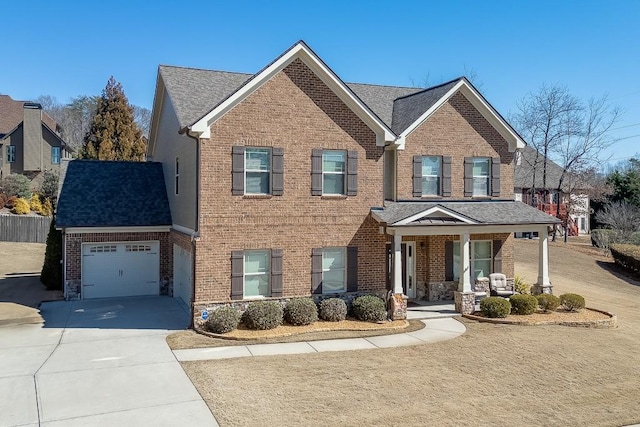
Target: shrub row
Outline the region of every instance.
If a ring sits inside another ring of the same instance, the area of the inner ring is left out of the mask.
[[[480,303],[480,311],[486,316],[492,318],[504,318],[511,313],[521,315],[527,315],[535,313],[539,308],[545,312],[555,311],[560,306],[567,310],[575,312],[585,308],[585,300],[581,295],[568,293],[560,296],[559,298],[554,295],[548,294],[541,294],[536,296],[523,294],[518,294],[511,296],[508,300],[500,297],[490,297],[483,299]]]
[[[640,273],[640,246],[629,244],[615,244],[610,246],[610,251],[615,263],[633,272]]]
[[[205,323],[205,329],[215,333],[227,333],[237,328],[240,321],[249,329],[263,330],[273,329],[285,322],[297,326],[310,324],[316,322],[319,318],[325,321],[335,322],[345,320],[347,313],[347,304],[340,298],[331,298],[323,300],[318,307],[311,298],[295,298],[287,302],[283,309],[282,304],[277,301],[256,301],[249,303],[246,310],[242,313],[237,309],[230,306],[223,306],[213,311]],[[382,321],[386,319],[387,313],[384,301],[379,297],[372,295],[366,295],[354,299],[352,306],[353,314],[356,319],[363,321]]]

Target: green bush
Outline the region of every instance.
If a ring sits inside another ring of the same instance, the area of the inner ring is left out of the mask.
[[[535,296],[526,294],[522,295],[518,294],[510,296],[509,301],[511,305],[513,314],[523,315],[527,315],[535,313],[538,307],[538,302]]]
[[[480,305],[480,309],[483,314],[484,315],[491,318],[504,318],[510,313],[511,309],[511,305],[509,301],[503,298],[499,297],[488,297],[481,300]]]
[[[61,231],[55,229],[55,220],[52,220],[50,226],[46,242],[44,262],[41,273],[40,280],[48,290],[62,290],[62,242]]]
[[[352,304],[352,310],[355,318],[362,321],[376,322],[383,321],[387,318],[387,312],[385,302],[380,298],[374,295],[364,295],[355,299]]]
[[[527,284],[522,277],[518,276],[515,276],[514,281],[514,291],[520,294],[529,294],[530,292],[530,285]]]
[[[24,175],[12,173],[3,179],[2,183],[4,192],[9,196],[16,196],[20,198],[29,199],[31,196],[31,188],[30,190],[31,183],[29,179]]]
[[[320,305],[319,315],[321,319],[326,321],[335,322],[345,320],[347,313],[347,307],[346,302],[339,298],[330,298],[322,301]]]
[[[585,299],[580,295],[571,293],[567,293],[560,296],[560,303],[566,310],[571,311],[578,311],[585,308]]]
[[[29,203],[26,199],[19,197],[21,198],[17,198],[11,210],[12,213],[19,215],[25,215],[29,213],[30,211],[30,207]]]
[[[57,197],[59,178],[58,172],[51,170],[46,170],[43,174],[43,181],[41,186],[40,191],[43,197],[54,201]]]
[[[287,323],[298,326],[301,325],[308,325],[317,321],[318,319],[318,313],[316,303],[310,298],[294,298],[287,303],[284,309],[284,318]]]
[[[628,270],[638,273],[640,273],[640,246],[631,244],[614,244],[609,247],[612,256],[614,259],[615,263]]]
[[[255,301],[250,303],[241,318],[245,326],[250,329],[262,330],[273,329],[282,324],[283,318],[283,312],[282,305],[276,301]]]
[[[219,334],[222,334],[230,332],[236,329],[240,321],[241,313],[236,308],[229,306],[224,306],[212,311],[205,323],[205,328],[211,332]]]
[[[556,296],[551,294],[540,294],[536,296],[538,303],[539,308],[545,312],[555,311],[559,307],[560,303],[560,299]]]

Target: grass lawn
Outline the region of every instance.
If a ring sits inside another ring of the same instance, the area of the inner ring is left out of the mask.
[[[618,314],[618,329],[588,329],[559,326],[521,326],[486,324],[463,319],[468,331],[459,338],[441,343],[399,348],[330,353],[248,358],[182,363],[184,368],[222,426],[266,425],[441,426],[477,425],[508,426],[571,426],[575,425],[616,426],[640,422],[640,283],[612,273],[605,258],[594,257],[587,245],[574,242],[569,246],[550,244],[550,271],[555,294],[574,292],[584,295],[589,306]],[[519,241],[515,244],[516,272],[532,283],[537,275],[538,241]]]

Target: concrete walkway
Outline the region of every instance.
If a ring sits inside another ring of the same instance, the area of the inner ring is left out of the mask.
[[[420,320],[426,325],[423,329],[412,332],[363,338],[323,340],[317,341],[251,345],[177,350],[172,351],[178,361],[188,361],[222,359],[231,358],[310,353],[336,351],[346,351],[381,348],[396,347],[438,342],[455,338],[464,333],[466,329],[464,325],[451,317]]]

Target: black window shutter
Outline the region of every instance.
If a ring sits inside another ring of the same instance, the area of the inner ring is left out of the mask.
[[[358,247],[353,246],[349,246],[347,249],[347,292],[354,292],[358,290]]]
[[[464,197],[473,197],[473,157],[464,157]]]
[[[272,148],[272,156],[271,189],[271,194],[275,196],[279,196],[283,195],[284,189],[284,165],[283,161],[284,149],[282,148]]]
[[[422,197],[422,156],[416,155],[413,158],[413,197]]]
[[[445,280],[450,281],[454,280],[453,261],[453,241],[446,241],[445,244]]]
[[[322,294],[322,248],[312,248],[312,294]]]
[[[493,273],[502,273],[502,250],[503,240],[493,240],[492,248],[493,250]]]
[[[245,146],[233,146],[232,151],[232,195],[244,195],[244,184]]]
[[[312,160],[311,183],[311,194],[314,196],[322,196],[322,157],[323,149],[312,149]]]
[[[492,158],[491,179],[491,195],[494,197],[500,197],[500,167],[501,165],[499,156]]]
[[[271,297],[283,297],[283,249],[271,249]]]
[[[347,156],[347,196],[357,196],[358,170],[358,155],[357,151],[348,151]]]
[[[231,299],[237,300],[243,298],[244,272],[244,251],[232,251],[231,256]]]
[[[451,187],[452,165],[452,158],[448,156],[442,156],[442,180],[441,178],[442,185],[442,191],[441,195],[444,197],[451,197]]]

